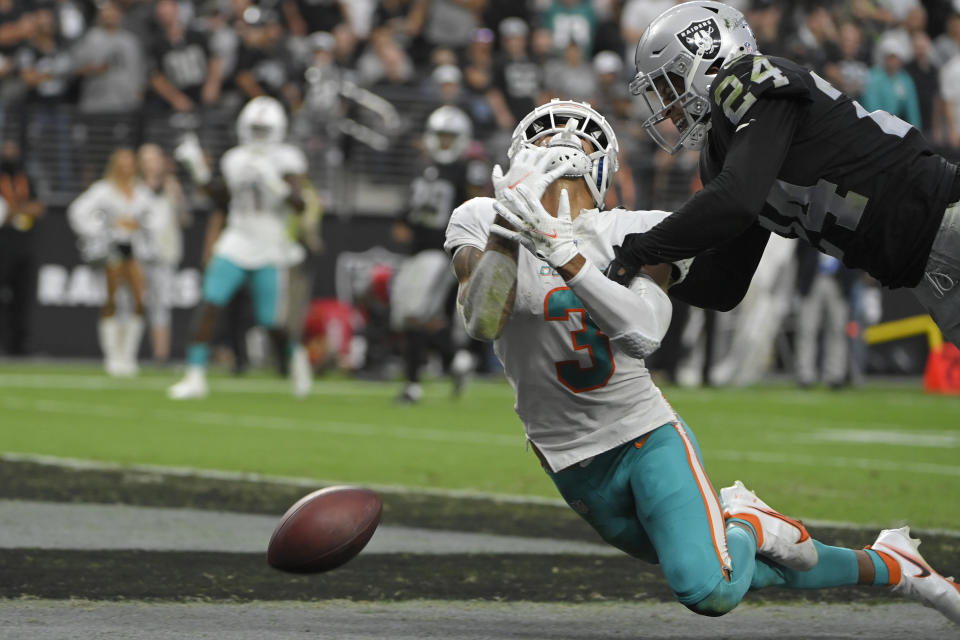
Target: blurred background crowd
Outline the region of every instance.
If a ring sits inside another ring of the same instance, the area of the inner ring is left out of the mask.
[[[672,210],[698,187],[696,153],[664,154],[638,126],[647,115],[626,89],[633,72],[633,48],[649,22],[676,0],[105,0],[0,0],[0,130],[4,142],[0,170],[0,194],[9,203],[21,203],[0,229],[0,306],[67,305],[42,276],[46,258],[29,238],[102,175],[114,149],[154,144],[167,156],[169,178],[184,183],[180,223],[186,227],[183,267],[200,264],[203,229],[188,224],[210,207],[169,156],[185,134],[195,133],[213,160],[234,144],[236,112],[253,96],[269,95],[281,100],[290,113],[290,139],[307,153],[312,181],[324,206],[325,257],[317,263],[314,286],[317,297],[357,299],[358,286],[341,283],[365,250],[383,249],[377,262],[388,263],[392,250],[387,222],[404,208],[411,179],[421,171],[421,137],[426,116],[441,105],[456,105],[471,118],[473,137],[466,156],[487,166],[503,162],[512,128],[533,107],[554,97],[587,101],[610,120],[620,140],[623,162],[607,204]],[[748,18],[763,53],[787,57],[806,64],[871,110],[884,109],[917,126],[948,159],[960,157],[960,3],[944,0],[841,0],[829,1],[731,0]],[[731,382],[743,377],[745,357],[795,370],[801,384],[847,384],[870,366],[856,328],[882,317],[880,294],[870,282],[823,257],[807,255],[789,242],[773,259],[771,285],[752,319],[747,304],[735,321],[678,308],[674,337],[656,364],[677,379],[696,342],[707,343],[687,380]],[[36,337],[43,327],[18,316],[4,321],[4,352],[56,351],[57,342]],[[709,336],[724,335],[724,354],[757,333],[758,325],[771,334],[765,348],[726,365]],[[834,353],[825,341],[849,342],[841,363],[815,364],[807,353]],[[915,371],[918,363],[904,352],[885,367]],[[367,293],[384,289],[374,270]],[[175,286],[197,285],[182,272]],[[846,360],[859,349],[859,363],[851,368]],[[64,278],[77,278],[69,263]],[[183,343],[174,332],[175,353]]]

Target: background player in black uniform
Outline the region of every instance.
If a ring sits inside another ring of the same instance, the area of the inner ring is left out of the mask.
[[[960,186],[956,167],[934,153],[918,130],[884,111],[869,112],[814,73],[790,61],[758,54],[753,34],[741,12],[718,2],[696,1],[671,7],[652,22],[637,46],[637,74],[630,89],[645,98],[653,114],[643,125],[662,148],[672,153],[683,147],[702,150],[700,166],[705,187],[649,233],[628,236],[608,272],[613,279],[623,279],[642,266],[698,256],[688,279],[670,293],[694,305],[725,310],[734,307],[744,295],[771,231],[787,237],[799,237],[851,267],[865,270],[887,287],[911,287],[950,341],[960,345]]]
[[[469,185],[484,185],[489,175],[488,167],[464,159],[472,137],[472,126],[467,115],[457,107],[443,106],[431,113],[427,120],[423,143],[430,162],[423,173],[412,181],[410,202],[394,232],[396,239],[409,247],[410,256],[404,261],[394,279],[391,288],[391,327],[402,334],[406,383],[397,401],[415,404],[423,395],[419,384],[421,367],[428,347],[432,346],[439,352],[446,366],[451,366],[457,390],[470,365],[468,354],[457,354],[455,363],[450,333],[451,301],[456,281],[449,268],[448,260],[443,248],[447,223],[453,210],[468,198],[478,194]]]

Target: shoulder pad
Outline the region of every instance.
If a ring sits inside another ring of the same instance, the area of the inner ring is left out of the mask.
[[[760,97],[778,98],[809,99],[811,75],[801,67],[787,60],[757,54],[741,56],[720,70],[710,89],[710,102],[712,111],[734,124],[738,124],[749,109]]]

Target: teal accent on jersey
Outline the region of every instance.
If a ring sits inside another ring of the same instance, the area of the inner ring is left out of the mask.
[[[207,344],[194,342],[187,347],[186,358],[187,365],[193,366],[206,367],[209,357],[209,348]]]
[[[587,350],[591,358],[591,367],[583,368],[578,360],[556,362],[557,375],[560,381],[574,392],[579,393],[602,387],[608,382],[614,371],[615,367],[608,337],[602,333],[589,316],[583,303],[570,288],[558,288],[549,292],[545,301],[545,321],[568,321],[572,314],[580,313],[583,328],[570,332],[574,350]]]
[[[889,570],[877,552],[871,549],[866,549],[865,551],[872,562],[875,572],[874,580],[872,584],[877,585],[890,585],[890,579]]]
[[[203,300],[218,307],[223,307],[229,302],[244,283],[249,282],[255,309],[255,319],[258,324],[265,327],[276,327],[282,323],[281,286],[282,271],[273,265],[254,269],[244,269],[223,256],[213,256],[205,272],[203,283]]]
[[[668,423],[649,433],[638,448],[633,440],[594,457],[586,466],[575,464],[558,472],[547,472],[566,501],[610,544],[637,558],[661,565],[664,574],[679,601],[688,605],[698,602],[711,593],[724,578],[724,571],[715,546],[711,526],[701,490],[691,469],[686,446],[674,425]],[[686,433],[700,458],[699,449],[692,433],[687,428]]]

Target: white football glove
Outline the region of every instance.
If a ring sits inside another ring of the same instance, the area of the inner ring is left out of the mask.
[[[203,152],[196,134],[191,132],[185,135],[181,141],[174,149],[174,157],[185,166],[193,181],[197,184],[202,186],[207,184],[211,178],[211,171]]]
[[[549,214],[525,185],[520,185],[514,189],[507,190],[504,195],[504,202],[495,202],[494,207],[499,215],[517,228],[518,239],[529,249],[532,244],[533,252],[555,268],[565,265],[579,253],[574,240],[573,227],[570,209],[569,197],[566,189],[561,190],[556,218]]]
[[[580,156],[586,156],[582,153],[575,154],[567,147],[536,147],[531,146],[521,148],[512,160],[508,171],[505,176],[499,164],[494,166],[491,176],[496,198],[502,201],[506,192],[522,184],[528,188],[534,199],[539,200],[548,186],[560,177],[583,173],[583,168]]]

